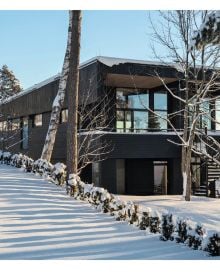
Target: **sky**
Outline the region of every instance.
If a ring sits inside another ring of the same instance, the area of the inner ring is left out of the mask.
[[[1,38],[0,45],[0,67],[5,64],[14,72],[15,76],[19,79],[23,89],[25,89],[54,75],[61,71],[66,47],[68,23],[68,11],[6,11],[0,10],[0,34]],[[148,11],[83,11],[82,23],[81,52],[81,63],[95,56],[108,56],[137,59],[153,60],[149,44],[151,39],[149,35],[150,29],[149,30]],[[157,16],[154,11],[154,16]]]

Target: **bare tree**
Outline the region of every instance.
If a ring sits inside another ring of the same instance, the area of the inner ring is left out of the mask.
[[[62,108],[64,102],[65,94],[67,83],[69,72],[70,58],[70,54],[72,46],[74,43],[72,34],[73,32],[73,11],[69,11],[69,21],[68,34],[67,45],[61,76],[59,82],[59,86],[57,95],[54,100],[53,102],[51,115],[50,122],[47,133],[44,146],[42,152],[41,158],[50,161],[52,154],[54,146],[57,131],[59,123],[60,117],[61,108]]]
[[[70,54],[69,61],[70,59],[69,66],[68,93],[67,98],[68,96],[68,112],[67,135],[67,171],[69,176],[73,174],[77,174],[78,164],[78,143],[77,139],[78,125],[78,101],[79,79],[79,69],[80,49],[81,27],[81,11],[71,11],[72,25],[72,33]]]
[[[78,169],[77,174],[80,174],[81,172],[87,165],[102,161],[106,159],[108,154],[112,151],[113,148],[112,143],[106,140],[105,137],[111,128],[113,121],[114,117],[111,113],[114,105],[113,99],[106,94],[101,96],[94,102],[90,103],[89,99],[92,93],[88,89],[87,93],[82,96],[81,103],[78,109],[79,122],[78,135]]]
[[[191,167],[191,163],[192,155],[197,155],[204,158],[212,160],[220,164],[218,156],[219,154],[219,144],[215,139],[207,135],[207,129],[210,123],[215,120],[209,106],[211,102],[214,102],[218,97],[214,95],[219,88],[219,71],[217,67],[219,60],[219,47],[203,46],[201,52],[191,48],[191,40],[193,32],[198,29],[198,27],[205,17],[207,12],[195,11],[174,11],[160,12],[161,24],[159,26],[151,20],[151,24],[155,41],[161,45],[166,49],[166,56],[161,57],[153,44],[152,48],[157,59],[158,59],[164,64],[168,66],[167,59],[175,61],[174,67],[177,69],[177,79],[179,82],[179,93],[175,92],[172,88],[168,86],[156,70],[155,73],[169,94],[178,101],[181,105],[178,111],[172,112],[167,118],[157,115],[166,121],[171,129],[175,132],[178,137],[178,142],[169,141],[182,147],[181,165],[183,180],[183,195],[188,202],[190,200],[192,180]],[[177,116],[182,117],[182,122],[183,128],[181,132],[177,130],[173,122],[173,118]]]
[[[14,146],[18,145],[23,142],[28,140],[23,134],[23,127],[21,127],[21,123],[20,118],[12,119],[10,116],[0,115],[0,119],[1,117],[2,121],[0,121],[0,149],[3,151],[8,151],[14,147]]]

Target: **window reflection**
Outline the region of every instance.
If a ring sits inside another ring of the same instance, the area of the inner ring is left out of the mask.
[[[140,94],[142,93],[134,95],[129,95],[128,98],[128,108],[135,109],[147,109],[149,106],[149,95],[147,94]]]
[[[148,112],[138,111],[134,111],[134,132],[139,132],[146,131],[148,128]]]
[[[163,92],[164,93],[154,93],[154,110],[167,110],[167,94]]]
[[[116,119],[116,128],[118,132],[142,132],[150,130],[153,131],[162,130],[160,129],[167,130],[167,123],[165,119],[167,118],[167,92],[154,92],[150,93],[147,91],[145,92],[142,90],[138,92],[131,89],[118,89],[116,92],[116,106],[117,110]],[[156,112],[156,115],[149,111],[149,109]],[[152,101],[150,106],[150,97]]]

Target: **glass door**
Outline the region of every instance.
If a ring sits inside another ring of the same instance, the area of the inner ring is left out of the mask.
[[[157,195],[166,195],[167,193],[167,161],[155,161],[153,162],[154,170],[154,194]]]

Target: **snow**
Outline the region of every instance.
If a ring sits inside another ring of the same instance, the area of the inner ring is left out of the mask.
[[[217,199],[205,197],[200,197],[192,196],[191,201],[183,201],[182,196],[180,195],[173,195],[168,196],[164,195],[156,196],[140,196],[120,195],[119,198],[124,201],[132,201],[139,205],[142,210],[146,207],[150,207],[151,209],[156,210],[162,213],[167,212],[172,213],[180,218],[187,220],[192,221],[193,224],[199,223],[203,224],[208,231],[215,231],[220,232],[220,217],[219,213],[220,205],[220,199]]]
[[[182,66],[180,64],[176,63],[169,63],[158,61],[141,60],[124,58],[111,57],[103,56],[96,56],[87,61],[86,61],[80,65],[80,68],[87,66],[95,61],[98,61],[103,64],[109,67],[118,66],[116,65],[128,63],[137,64],[158,66],[164,66],[173,67],[178,71],[182,72],[184,71]]]
[[[23,172],[19,169],[5,165],[0,165],[0,259],[42,259],[123,259],[190,259],[210,259],[206,252],[202,251],[193,250],[183,245],[168,241],[164,242],[160,241],[158,234],[150,234],[145,231],[142,231],[124,222],[118,222],[112,217],[107,214],[99,213],[94,209],[88,203],[76,200],[66,195],[64,188],[59,187],[33,174]],[[219,256],[214,259],[220,259]],[[130,200],[134,198],[130,196]]]

